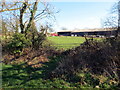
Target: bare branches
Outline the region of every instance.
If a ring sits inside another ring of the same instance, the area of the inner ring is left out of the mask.
[[[0,12],[11,11],[21,9],[19,8],[15,8],[13,9],[8,9],[0,10]]]
[[[35,23],[33,24],[37,24],[35,22],[39,20],[44,19],[47,17],[48,20],[48,17],[52,17],[52,16],[54,12],[52,12],[53,8],[52,10],[51,7],[49,3],[45,2],[38,2],[41,0],[36,0],[32,1],[28,0],[24,0],[20,1],[21,0],[15,0],[17,1],[10,3],[12,2],[7,2],[4,0],[2,3],[2,9],[0,6],[0,12],[1,12],[5,15],[2,17],[6,19],[7,16],[8,20],[11,16],[12,20],[9,22],[13,24],[10,24],[13,29],[16,29],[14,28],[18,27],[20,28],[20,32],[22,33],[26,33],[30,28],[33,22]],[[15,23],[17,23],[17,27],[15,24]],[[16,22],[13,20],[17,20]]]
[[[19,10],[21,7],[16,8],[15,6],[20,2],[15,1],[17,2],[9,3],[4,1],[6,0],[3,0],[1,3],[2,8],[1,6],[0,11],[1,12],[10,11]]]
[[[41,11],[43,12],[41,12],[34,17],[34,19],[36,19],[40,16],[44,14],[45,14],[45,13],[48,9],[48,3],[47,6],[46,5],[44,10]]]
[[[109,17],[107,17],[104,22],[104,27],[117,27],[118,25],[118,20],[117,22],[118,18],[119,17],[115,17],[111,16]]]

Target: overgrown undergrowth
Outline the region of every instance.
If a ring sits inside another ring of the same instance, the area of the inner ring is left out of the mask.
[[[2,83],[3,88],[54,88],[87,88],[91,89],[95,88],[114,89],[118,89],[120,85],[120,75],[119,71],[120,65],[120,39],[119,37],[116,39],[108,39],[104,41],[95,41],[89,40],[81,45],[75,48],[64,51],[59,51],[54,49],[49,46],[44,48],[42,47],[36,50],[37,49],[27,48],[23,48],[21,52],[23,53],[18,53],[13,54],[9,53],[4,53],[2,62],[3,64],[2,76],[3,84]]]

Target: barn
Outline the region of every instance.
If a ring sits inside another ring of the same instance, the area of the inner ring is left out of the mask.
[[[64,30],[57,32],[58,34],[58,36],[71,36],[72,31],[68,30]]]
[[[105,36],[114,36],[117,30],[117,28],[98,28],[94,29],[83,29],[73,30],[69,31],[71,30],[67,31],[69,30],[63,31],[58,32],[58,35],[61,36],[86,36],[84,35],[91,36],[98,36],[96,37]]]

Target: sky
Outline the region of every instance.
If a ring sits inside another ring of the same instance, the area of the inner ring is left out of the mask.
[[[57,13],[56,16],[56,23],[54,27],[55,31],[59,31],[63,27],[67,28],[69,30],[77,28],[78,29],[93,28],[98,28],[102,27],[102,23],[104,18],[108,15],[109,15],[111,8],[115,3],[116,2],[51,2],[51,3],[55,8],[55,9],[59,11],[58,15]]]
[[[118,0],[47,0],[45,1],[50,1],[50,4],[54,7],[56,11],[58,11],[60,12],[55,14],[56,20],[57,21],[50,21],[50,23],[53,23],[54,22],[53,28],[56,32],[61,30],[61,28],[64,28],[62,27],[69,29],[67,30],[72,30],[77,28],[78,29],[95,28],[101,28],[103,25],[102,24],[105,18],[109,15],[111,8]],[[10,0],[6,0],[9,2],[12,0]],[[40,26],[38,22],[37,25],[38,26]],[[11,1],[13,2],[14,0]],[[30,0],[33,1],[35,0]]]

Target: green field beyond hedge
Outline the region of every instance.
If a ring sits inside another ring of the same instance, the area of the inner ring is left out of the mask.
[[[59,37],[48,37],[48,41],[49,40],[54,43],[51,45],[54,46],[58,48],[59,49],[65,49],[65,50],[73,48],[78,46],[84,42],[85,42],[85,37],[76,37],[66,36],[63,36]],[[99,38],[94,38],[94,40],[102,40]]]
[[[52,41],[54,43],[53,46],[57,47],[59,49],[68,49],[78,46],[85,41],[85,38],[83,37],[73,37],[67,36],[63,36],[61,37],[48,37],[48,40]]]

